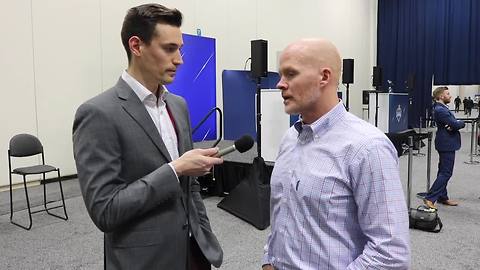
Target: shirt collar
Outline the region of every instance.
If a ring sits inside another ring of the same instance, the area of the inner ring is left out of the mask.
[[[318,134],[321,130],[325,130],[329,128],[335,124],[337,120],[344,116],[347,112],[341,100],[337,105],[334,106],[331,110],[311,124],[304,124],[300,116],[298,121],[294,125],[294,127],[300,135],[305,126],[309,126],[312,130],[314,134]]]
[[[445,104],[440,102],[435,102],[438,104],[440,104],[447,108],[449,107]]]
[[[139,82],[125,70],[124,70],[121,76],[124,81],[128,84],[138,97],[142,103],[149,97],[154,98],[155,101],[157,101],[156,96],[144,86]],[[160,100],[163,101],[165,100],[165,95],[168,91],[164,85],[160,85],[159,87],[164,90],[162,92],[161,90]]]

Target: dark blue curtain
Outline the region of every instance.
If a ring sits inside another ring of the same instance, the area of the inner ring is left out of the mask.
[[[410,74],[415,74],[415,86],[411,95],[413,102],[409,115],[409,126],[418,127],[420,117],[424,118],[431,105],[431,93],[432,75],[436,84],[480,84],[480,1],[476,0],[378,0],[377,65],[383,69],[384,86],[389,79],[394,83],[396,92],[406,92],[406,81]]]

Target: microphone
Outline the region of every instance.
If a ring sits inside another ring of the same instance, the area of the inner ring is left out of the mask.
[[[236,150],[241,153],[245,152],[252,148],[253,144],[254,146],[254,141],[252,137],[248,135],[243,135],[240,139],[236,140],[232,146],[222,149],[214,156],[216,157],[220,157],[230,153]]]

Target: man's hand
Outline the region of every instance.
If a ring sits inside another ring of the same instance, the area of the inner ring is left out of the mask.
[[[206,149],[194,149],[184,153],[181,157],[171,162],[171,164],[179,177],[183,175],[188,176],[201,176],[209,173],[210,169],[215,165],[223,163],[223,158],[212,157],[218,152],[218,148],[210,148]]]
[[[448,131],[452,131],[453,130],[449,125],[445,125],[445,127]]]
[[[274,268],[271,264],[267,264],[262,266],[262,270],[274,270]]]

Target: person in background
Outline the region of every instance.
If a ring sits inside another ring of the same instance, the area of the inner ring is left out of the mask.
[[[128,67],[121,75],[116,85],[81,105],[76,112],[73,128],[74,153],[82,195],[89,214],[96,226],[104,233],[105,269],[211,269],[211,264],[218,267],[222,264],[223,252],[210,226],[205,207],[199,192],[200,188],[194,177],[208,173],[213,165],[222,163],[224,159],[213,157],[219,149],[193,149],[189,113],[184,99],[167,91],[165,86],[174,80],[177,69],[183,62],[180,50],[183,44],[181,29],[182,15],[177,9],[170,9],[158,4],[145,4],[129,9],[122,25],[121,37],[128,59]]]
[[[470,98],[472,97],[468,97],[467,103],[468,105],[468,109],[467,116],[470,117],[471,117],[472,110],[474,106],[474,103],[472,99]]]
[[[454,101],[455,105],[455,112],[458,113],[460,109],[461,100],[459,96],[457,96]]]
[[[410,261],[409,230],[408,212],[400,180],[397,152],[388,138],[378,129],[348,112],[337,97],[336,90],[339,83],[341,59],[337,49],[331,42],[321,39],[307,39],[292,43],[281,53],[279,70],[281,78],[277,85],[281,92],[285,111],[289,114],[300,114],[301,118],[287,131],[282,140],[271,178],[271,232],[268,237],[262,266],[263,270],[276,269],[300,269],[304,270],[323,269],[408,269]]]
[[[455,151],[459,150],[461,146],[461,138],[459,130],[466,126],[462,120],[456,120],[455,116],[450,111],[447,105],[450,103],[451,99],[450,93],[447,87],[438,87],[434,90],[433,95],[437,102],[434,113],[434,119],[437,125],[437,130],[435,138],[435,147],[439,155],[439,160],[437,176],[435,181],[424,199],[425,205],[430,208],[436,209],[435,203],[437,202],[450,206],[457,206],[458,202],[450,199],[447,192],[447,185],[453,173],[455,157]]]
[[[464,97],[463,102],[464,114],[467,115],[468,111],[468,101],[467,97]]]

